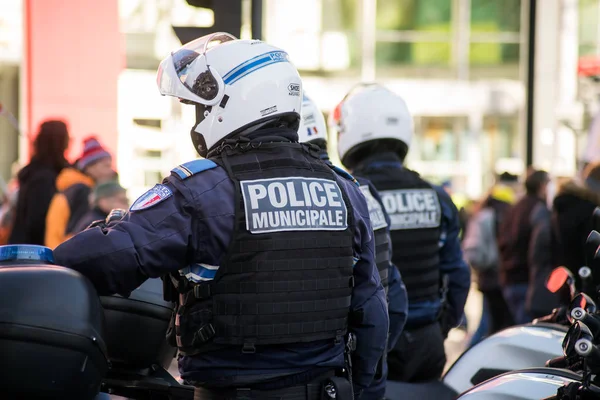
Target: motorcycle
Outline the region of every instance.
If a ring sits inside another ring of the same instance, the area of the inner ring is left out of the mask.
[[[600,341],[600,316],[589,313],[582,308],[590,299],[582,296],[578,298],[579,304],[575,302],[570,310],[570,315],[573,322],[563,341],[563,356],[549,362],[547,368],[535,368],[507,373],[491,379],[463,393],[458,399],[463,400],[476,400],[501,399],[522,400],[545,399],[568,400],[600,399],[600,388],[598,378],[600,371],[600,350],[597,345]]]
[[[572,319],[568,312],[571,307],[583,298],[590,301],[581,303],[588,313],[596,313],[594,301],[583,292],[576,296],[575,278],[569,270],[563,267],[554,269],[546,282],[548,290],[559,295],[562,306],[556,309],[549,315],[538,319],[528,324],[507,328],[487,338],[464,352],[438,381],[416,384],[388,381],[386,395],[390,399],[401,399],[403,393],[409,392],[422,398],[440,400],[451,399],[477,385],[490,379],[517,370],[546,366],[548,360],[559,360],[563,354],[562,344]],[[600,233],[592,231],[586,241],[586,258],[588,266],[582,266],[578,272],[584,291],[597,299],[598,295],[595,289],[600,282],[600,253],[596,252],[600,244]],[[600,226],[600,207],[594,211],[595,219]]]
[[[90,281],[75,271],[55,265],[51,250],[41,246],[0,246],[0,363],[0,392],[3,398],[47,399],[51,398],[92,400],[99,392],[135,399],[193,400],[193,387],[180,384],[167,370],[177,350],[167,344],[165,336],[175,305],[163,300],[161,279],[149,279],[126,298],[121,296],[98,296]]]

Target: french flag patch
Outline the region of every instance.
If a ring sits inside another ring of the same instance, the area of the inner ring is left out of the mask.
[[[133,204],[130,209],[130,211],[137,211],[153,207],[163,201],[172,196],[172,191],[166,186],[161,184],[157,184],[152,188],[137,199]]]
[[[316,127],[307,127],[307,130],[308,136],[317,135],[318,133],[318,131]]]

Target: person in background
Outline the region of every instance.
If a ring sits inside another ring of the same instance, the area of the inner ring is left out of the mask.
[[[517,180],[517,176],[506,173],[502,173],[498,178],[497,182],[478,206],[469,220],[462,245],[465,258],[474,270],[478,289],[482,294],[483,299],[481,319],[478,328],[471,339],[470,346],[475,345],[485,337],[512,325],[513,321],[507,304],[504,299],[499,281],[499,260],[498,239],[500,227],[508,210],[515,200],[515,192],[513,187]]]
[[[116,181],[111,181],[99,184],[95,187],[91,197],[91,209],[79,219],[73,230],[73,234],[79,233],[87,228],[92,222],[106,219],[111,210],[116,209],[122,209],[127,210],[129,206],[129,202],[126,194],[126,190]]]
[[[49,120],[42,123],[37,136],[33,144],[33,155],[29,164],[17,173],[19,189],[15,213],[14,225],[7,243],[11,244],[28,244],[43,245],[46,228],[46,215],[51,201],[56,191],[56,178],[68,164],[64,154],[69,144],[69,132],[65,122],[58,120]]]
[[[516,324],[523,324],[529,322],[532,318],[526,303],[528,296],[530,284],[535,285],[530,279],[530,275],[536,276],[543,274],[550,262],[549,212],[546,206],[547,187],[549,182],[548,174],[544,171],[530,170],[525,182],[526,194],[512,207],[508,211],[500,228],[498,239],[500,253],[500,281],[505,299]]]
[[[110,153],[104,149],[95,137],[85,138],[83,153],[74,166],[63,170],[56,180],[56,186],[59,192],[53,198],[48,211],[46,219],[47,228],[44,242],[47,247],[53,249],[73,235],[76,223],[90,210],[89,197],[94,185],[114,179],[115,173],[112,168],[112,158]]]
[[[393,248],[392,261],[399,269],[408,293],[409,311],[405,328],[393,349],[388,354],[388,380],[407,382],[421,382],[440,379],[446,361],[444,342],[450,329],[458,325],[462,317],[470,285],[470,270],[463,258],[460,246],[458,212],[450,197],[442,188],[433,185],[405,166],[405,159],[413,139],[413,119],[404,100],[395,93],[378,84],[361,84],[352,89],[338,105],[332,115],[332,124],[338,135],[338,154],[343,165],[354,174],[369,179],[378,191],[391,221],[390,234]]]
[[[582,175],[582,181],[575,179],[568,180],[559,186],[558,191],[553,203],[552,216],[552,254],[555,267],[564,266],[571,270],[579,282],[578,271],[580,267],[586,265],[585,250],[585,242],[591,230],[596,229],[593,224],[592,215],[595,207],[600,206],[600,162],[587,164]]]

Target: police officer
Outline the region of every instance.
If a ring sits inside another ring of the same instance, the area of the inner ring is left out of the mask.
[[[374,231],[376,262],[382,284],[388,297],[388,307],[390,326],[388,348],[393,348],[402,331],[407,318],[408,306],[406,289],[397,268],[391,263],[391,242],[389,232],[390,221],[378,192],[369,180],[363,177],[355,176],[359,183],[368,205],[371,223]],[[302,119],[298,131],[299,141],[312,144],[318,147],[321,159],[327,163],[331,163],[329,157],[327,149],[327,127],[323,115],[314,102],[305,93],[302,105]],[[384,398],[387,378],[387,371],[386,352],[381,359],[372,385],[364,391],[361,400],[378,400]]]
[[[197,399],[248,398],[317,399],[337,391],[337,399],[352,399],[350,380],[336,377],[342,368],[350,369],[355,396],[371,384],[378,361],[384,351],[388,320],[385,296],[375,265],[373,239],[366,202],[352,176],[322,163],[308,145],[297,144],[302,92],[300,76],[284,51],[257,40],[238,40],[227,33],[216,33],[192,41],[162,60],[157,77],[160,93],[196,106],[196,123],[191,132],[192,141],[202,158],[173,168],[170,176],[136,200],[122,221],[86,230],[54,250],[57,263],[75,269],[89,278],[100,294],[127,294],[149,278],[163,277],[177,288],[178,308],[170,337],[180,350],[179,367],[183,380],[195,386]],[[356,349],[345,360],[345,348]]]
[[[404,167],[403,163],[411,143],[413,132],[412,118],[402,98],[379,85],[360,85],[348,93],[334,111],[331,122],[338,133],[338,152],[343,165],[355,174],[367,177],[375,186],[380,194],[391,221],[390,227],[393,250],[392,262],[399,268],[408,292],[409,312],[406,326],[400,338],[388,355],[389,379],[410,382],[433,380],[441,376],[445,363],[444,340],[450,328],[459,323],[470,286],[470,271],[462,256],[459,241],[459,220],[456,208],[444,190],[427,182],[416,173]]]

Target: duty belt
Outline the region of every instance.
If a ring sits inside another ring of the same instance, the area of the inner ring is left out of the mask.
[[[210,389],[199,387],[195,388],[194,397],[195,400],[270,400],[321,400],[321,396],[323,385],[322,383],[301,385],[275,390],[257,390],[245,388],[234,388]]]

